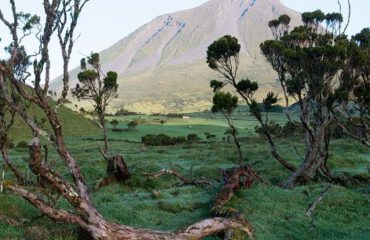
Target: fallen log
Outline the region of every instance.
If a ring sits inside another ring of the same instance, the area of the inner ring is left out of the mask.
[[[227,217],[235,220],[241,223],[248,228],[249,233],[248,235],[251,239],[255,239],[255,237],[252,226],[248,221],[243,214],[242,214],[237,210],[233,208],[225,207],[227,203],[233,196],[235,191],[239,190],[241,188],[249,188],[252,186],[256,179],[261,179],[252,168],[248,164],[243,166],[225,170],[221,169],[223,176],[223,185],[219,193],[215,198],[211,212],[214,217]],[[233,234],[230,230],[227,234],[229,236],[226,238],[230,239]]]

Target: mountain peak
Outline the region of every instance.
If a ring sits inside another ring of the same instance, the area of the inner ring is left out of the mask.
[[[173,13],[165,14],[154,19],[101,53],[102,66],[106,70],[111,70],[119,72],[119,98],[110,106],[115,109],[123,107],[130,110],[142,112],[180,112],[206,110],[210,105],[212,92],[209,86],[209,81],[219,76],[209,69],[206,63],[206,50],[211,43],[220,37],[227,34],[237,37],[242,46],[241,55],[241,77],[247,76],[260,82],[262,89],[262,93],[274,89],[276,76],[260,53],[259,45],[262,41],[273,38],[268,25],[268,21],[284,13],[291,15],[293,25],[300,23],[300,17],[298,13],[287,8],[277,0],[211,0],[198,7]],[[60,90],[60,79],[53,83],[53,88]],[[71,75],[74,80],[78,70],[76,68]]]

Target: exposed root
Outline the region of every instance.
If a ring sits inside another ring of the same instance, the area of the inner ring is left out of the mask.
[[[239,167],[225,170],[221,170],[223,174],[224,183],[221,189],[214,202],[213,206],[211,210],[213,216],[221,217],[228,217],[236,220],[246,226],[249,230],[249,237],[255,240],[255,236],[251,224],[246,220],[245,216],[235,209],[231,208],[225,207],[226,203],[231,199],[234,194],[234,192],[241,188],[250,188],[256,179],[261,179],[249,165]],[[228,232],[227,236],[228,235],[232,235],[232,232]]]
[[[96,191],[97,190],[103,187],[111,184],[115,182],[123,182],[129,178],[131,177],[131,175],[125,162],[123,156],[120,155],[108,156],[104,154],[105,155],[103,155],[107,162],[107,169],[106,171],[108,176],[104,178],[98,180],[94,187]]]
[[[323,198],[328,192],[330,188],[330,185],[328,188],[327,186],[315,200],[308,208],[306,215],[309,217],[311,217],[313,212],[317,206],[322,200]]]
[[[167,174],[175,176],[176,178],[180,180],[183,185],[191,185],[202,186],[211,185],[211,183],[209,180],[203,179],[191,179],[185,176],[180,174],[177,171],[173,170],[163,169],[158,172],[154,173],[144,173],[142,174],[150,179],[155,179]]]

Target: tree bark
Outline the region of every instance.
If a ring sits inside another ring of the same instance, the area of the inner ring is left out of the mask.
[[[323,170],[327,173],[328,170],[326,166],[326,163],[328,156],[330,137],[329,130],[325,127],[320,127],[316,129],[314,134],[307,138],[307,150],[306,154],[305,159],[301,165],[291,176],[284,185],[285,188],[293,188],[296,184],[306,183],[314,178],[314,177],[325,164]]]

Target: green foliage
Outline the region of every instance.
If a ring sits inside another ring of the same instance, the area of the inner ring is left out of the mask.
[[[113,119],[110,123],[113,127],[115,129],[119,123],[120,122],[116,119]]]
[[[22,141],[18,142],[18,143],[16,147],[19,148],[28,148],[28,143],[25,141]]]
[[[188,134],[187,137],[187,142],[192,143],[196,143],[200,141],[201,139],[197,134],[191,133],[193,134]]]
[[[256,82],[252,82],[251,80],[247,79],[243,79],[237,83],[236,88],[239,91],[246,93],[252,93],[258,90],[258,83]]]
[[[148,134],[142,137],[142,143],[148,146],[166,146],[173,145],[182,144],[186,142],[186,138],[184,137],[171,137],[167,135],[163,134],[154,135],[150,134]]]
[[[270,111],[273,107],[274,104],[276,104],[278,99],[276,94],[272,92],[269,92],[266,97],[263,101],[264,106],[267,111]]]
[[[239,56],[240,49],[241,47],[236,38],[229,35],[225,35],[225,36],[219,39],[209,46],[207,52],[207,60],[208,66],[212,69],[217,69],[220,63],[221,62],[233,57],[235,57],[234,58]]]
[[[268,130],[270,134],[276,137],[289,137],[296,136],[300,137],[304,134],[304,130],[302,126],[297,122],[287,122],[283,125],[280,124],[273,121],[269,121],[267,125]],[[255,128],[255,132],[262,136],[266,133],[264,132],[264,128],[257,126]]]
[[[214,92],[216,92],[222,88],[222,86],[223,88],[225,84],[223,82],[216,80],[212,80],[210,83],[210,87],[212,88]]]
[[[112,71],[108,71],[110,72],[107,72],[107,76],[104,79],[104,91],[112,91],[116,92],[118,87],[117,81],[117,77],[118,77],[117,73]]]
[[[135,120],[133,120],[127,123],[127,127],[131,130],[135,129],[139,124],[139,122],[136,118]]]
[[[317,10],[313,12],[304,12],[302,15],[302,21],[306,24],[313,24],[317,26],[319,24],[324,21],[326,17],[324,13],[320,10]]]
[[[238,102],[238,98],[236,96],[232,96],[228,91],[227,93],[221,92],[216,92],[213,98],[213,101],[212,112],[217,113],[215,112],[219,112],[227,114],[231,114],[237,106]]]

